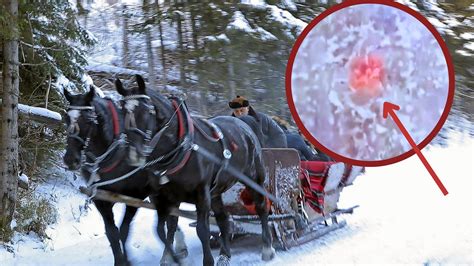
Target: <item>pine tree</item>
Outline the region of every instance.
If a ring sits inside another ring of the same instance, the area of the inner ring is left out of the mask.
[[[18,49],[18,25],[17,21],[18,15],[18,0],[3,0],[2,7],[6,12],[1,16],[8,17],[8,21],[6,30],[10,33],[2,37],[3,41],[3,90],[1,112],[1,121],[0,162],[0,241],[3,241],[9,237],[9,230],[11,221],[12,221],[16,203],[18,182],[17,180],[18,172],[18,96],[19,92]]]
[[[0,88],[2,92],[2,106],[0,139],[0,241],[8,239],[10,231],[10,222],[14,213],[19,165],[26,170],[33,171],[38,164],[44,166],[43,162],[55,156],[55,148],[62,148],[64,141],[60,137],[63,133],[63,129],[52,129],[53,133],[45,134],[44,126],[32,123],[18,118],[18,102],[35,106],[45,106],[55,111],[63,110],[63,103],[61,92],[64,86],[75,89],[80,89],[85,85],[84,78],[86,59],[86,49],[95,43],[92,36],[80,26],[76,18],[77,12],[71,5],[68,0],[44,1],[40,4],[36,1],[3,0],[0,11],[0,39],[4,47],[0,55],[0,61],[3,61],[3,84]],[[30,150],[40,147],[43,152],[35,153]]]

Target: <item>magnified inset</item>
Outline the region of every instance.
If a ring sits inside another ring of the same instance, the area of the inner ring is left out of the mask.
[[[454,93],[454,75],[451,60],[446,46],[433,26],[419,14],[405,6],[387,1],[385,4],[363,3],[342,4],[326,11],[312,22],[304,31],[293,48],[287,68],[287,93],[289,105],[296,122],[306,136],[317,146],[337,159],[358,165],[373,166],[390,164],[413,155],[413,150],[393,120],[383,118],[383,102],[391,102],[401,107],[396,113],[419,148],[423,148],[439,131],[448,115]]]

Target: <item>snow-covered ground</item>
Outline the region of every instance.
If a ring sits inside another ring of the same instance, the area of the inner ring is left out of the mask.
[[[346,227],[302,246],[293,248],[289,251],[279,251],[276,258],[268,265],[359,264],[373,263],[378,264],[473,264],[473,184],[474,138],[464,135],[452,133],[447,147],[430,146],[422,151],[449,191],[448,196],[443,196],[416,156],[394,165],[376,168],[368,168],[365,175],[358,177],[354,186],[344,189],[339,207],[349,207],[357,204],[361,205],[353,215],[345,217],[348,223]],[[84,197],[76,191],[81,182],[72,180],[71,174],[64,173],[67,178],[50,183],[42,187],[41,192],[55,194],[60,215],[58,224],[50,227],[47,232],[52,239],[43,244],[31,235],[17,235],[12,246],[14,254],[0,248],[0,265],[113,265],[113,257],[107,240],[104,234],[103,224],[98,213],[92,204],[90,210],[80,216],[80,210],[84,205]],[[155,215],[152,210],[140,210],[132,225],[131,236],[128,243],[133,265],[156,265],[160,258],[163,249],[154,233]],[[238,242],[234,245],[232,261],[234,265],[261,264],[259,241],[243,240],[244,244]],[[186,265],[200,265],[202,257],[200,243],[193,228],[187,227],[191,220],[181,219],[180,224],[185,232],[191,255],[186,261]],[[120,219],[123,207],[118,204],[114,210]],[[213,250],[216,256],[219,251]]]

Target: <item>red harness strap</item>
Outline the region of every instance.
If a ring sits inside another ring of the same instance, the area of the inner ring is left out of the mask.
[[[119,129],[118,115],[114,106],[111,100],[108,102],[108,106],[112,114],[113,123],[114,133],[114,137],[118,137],[120,132],[119,133],[120,127]]]
[[[185,133],[185,128],[182,114],[177,103],[173,100],[172,105],[173,103],[173,106],[176,110],[178,115],[179,133],[179,138],[181,139],[184,137]],[[166,173],[170,175],[177,172],[181,169],[182,169],[189,159],[191,154],[191,150],[188,150],[179,164],[175,167],[170,170],[166,171],[168,172]],[[192,120],[188,112],[186,112],[188,128],[190,133],[193,134],[194,132],[194,128]]]
[[[113,102],[111,100],[109,101],[108,102],[108,106],[111,112],[112,116],[113,125],[114,133],[114,138],[116,138],[119,136],[120,132],[118,117],[118,115],[114,106]],[[120,161],[120,160],[115,161],[112,165],[107,167],[100,170],[100,173],[106,173],[110,172],[116,168],[119,165]]]

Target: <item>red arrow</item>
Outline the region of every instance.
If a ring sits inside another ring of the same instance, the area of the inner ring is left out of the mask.
[[[387,119],[388,115],[390,115],[405,137],[426,168],[433,178],[435,182],[438,186],[444,195],[448,195],[448,192],[428,162],[419,149],[414,141],[411,137],[406,129],[395,113],[395,110],[400,110],[400,106],[388,102],[384,102],[383,107],[383,118]]]

